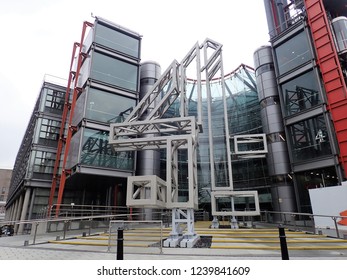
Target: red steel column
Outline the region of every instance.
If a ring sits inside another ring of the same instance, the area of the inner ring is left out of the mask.
[[[324,84],[327,97],[327,107],[331,114],[334,125],[340,152],[339,160],[344,170],[345,176],[346,178],[347,166],[347,91],[336,48],[333,37],[325,10],[324,5],[322,0],[305,0],[308,23],[310,27],[315,48],[317,57],[317,63],[320,68]]]
[[[72,125],[72,121],[77,98],[78,94],[81,90],[78,86],[78,80],[82,63],[84,59],[85,55],[82,51],[83,44],[86,33],[87,27],[93,27],[93,24],[84,21],[83,25],[80,43],[75,43],[74,46],[71,64],[70,67],[69,78],[66,93],[64,108],[63,113],[63,117],[60,130],[60,134],[53,177],[49,201],[49,209],[51,209],[58,179],[59,179],[59,185],[57,201],[57,205],[55,211],[55,215],[58,216],[65,186],[66,177],[71,172],[66,167],[67,159],[70,147],[71,140],[74,129]],[[72,68],[75,55],[77,48],[79,48],[76,71],[74,72]],[[60,163],[61,155],[64,152],[61,175],[59,177],[58,172]],[[64,138],[65,124],[69,112],[69,119],[66,139]],[[71,85],[73,79],[74,82],[71,105],[69,102],[70,98]]]
[[[50,216],[52,208],[54,196],[55,195],[56,187],[60,178],[59,172],[59,168],[61,157],[61,155],[65,141],[66,140],[64,136],[65,124],[67,120],[68,113],[70,106],[69,100],[70,98],[70,86],[69,86],[72,82],[74,76],[72,70],[74,60],[76,53],[77,48],[79,47],[79,43],[74,43],[71,62],[70,65],[70,69],[68,81],[68,84],[65,95],[64,106],[62,116],[61,125],[59,133],[59,136],[57,149],[55,162],[54,166],[52,183],[50,193],[48,205],[49,207],[48,212],[48,216]]]

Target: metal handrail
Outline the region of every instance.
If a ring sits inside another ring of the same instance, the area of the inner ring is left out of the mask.
[[[269,214],[273,214],[278,215],[281,217],[283,216],[284,218],[285,219],[280,222],[280,224],[282,223],[286,224],[288,222],[286,219],[287,216],[294,218],[294,222],[296,222],[295,217],[300,216],[306,217],[310,220],[311,220],[313,224],[313,228],[316,229],[316,227],[314,223],[314,218],[316,217],[325,218],[329,218],[333,220],[336,234],[337,238],[340,238],[340,234],[338,224],[338,219],[347,219],[347,216],[335,215],[327,215],[317,214],[307,213],[291,212],[287,212],[271,211],[264,210],[259,212],[264,215],[266,219],[265,222],[268,222],[267,218]],[[296,227],[298,225],[294,224],[295,228]]]

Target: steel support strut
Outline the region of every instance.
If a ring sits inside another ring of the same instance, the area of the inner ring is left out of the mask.
[[[344,170],[344,178],[347,178],[347,117],[346,113],[347,103],[347,92],[346,85],[339,60],[338,54],[334,42],[334,38],[332,33],[324,6],[323,0],[304,0],[305,4],[308,24],[310,27],[313,41],[317,56],[317,63],[321,72],[327,97],[327,107],[331,114],[331,117],[334,124],[337,140],[339,147],[339,160]]]
[[[77,97],[81,90],[78,86],[78,81],[82,64],[85,57],[83,50],[83,44],[87,29],[93,27],[93,24],[85,21],[83,25],[80,43],[75,43],[73,49],[70,67],[68,82],[66,91],[65,100],[59,136],[58,144],[51,188],[49,200],[49,209],[48,213],[50,216],[53,205],[53,201],[56,190],[56,186],[59,184],[58,195],[56,204],[55,215],[58,216],[60,209],[60,205],[62,201],[66,178],[70,171],[66,169],[66,165],[72,136],[74,129],[72,123]],[[66,137],[64,137],[68,114],[69,116],[67,133]],[[76,70],[73,69],[77,51],[78,52],[77,59],[77,65]],[[61,173],[59,176],[59,169],[62,154],[64,154],[61,168]],[[72,99],[71,101],[71,86],[73,82]]]

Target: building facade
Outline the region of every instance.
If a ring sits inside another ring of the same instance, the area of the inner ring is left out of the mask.
[[[311,212],[308,190],[314,188],[336,186],[346,179],[347,152],[345,138],[346,117],[341,113],[346,105],[345,64],[347,21],[339,16],[345,14],[345,8],[340,1],[307,0],[303,1],[264,0],[269,27],[270,45],[261,47],[254,52],[255,69],[242,65],[229,74],[213,80],[210,85],[212,101],[210,114],[207,110],[206,90],[202,82],[202,133],[200,133],[197,159],[199,198],[199,206],[209,212],[211,201],[211,192],[209,140],[212,134],[214,145],[214,169],[217,186],[226,186],[231,179],[226,162],[225,131],[229,131],[232,168],[232,182],[235,190],[258,190],[261,210]],[[81,42],[74,45],[69,78],[65,86],[44,82],[16,159],[6,209],[6,220],[22,220],[36,218],[55,210],[58,215],[60,205],[125,206],[127,177],[135,175],[155,175],[165,178],[166,159],[164,153],[158,150],[128,151],[114,151],[108,142],[110,123],[121,123],[161,76],[161,66],[155,62],[141,62],[141,35],[102,18],[95,18],[94,23],[84,23]],[[266,133],[267,143],[265,149],[263,141],[252,145],[250,150],[267,150],[267,155],[240,155],[235,145],[237,136]],[[196,81],[188,79],[186,87],[189,93],[188,110],[190,115],[196,115]],[[174,117],[178,114],[179,100],[171,103],[164,117]],[[182,173],[179,179],[179,196],[185,197],[187,177]],[[318,22],[329,34],[323,45],[317,32]],[[235,209],[247,209],[251,203],[241,199],[235,201]],[[186,171],[187,154],[180,153],[178,163]],[[221,94],[221,80],[226,87],[225,101]],[[328,44],[330,53],[320,49]],[[212,123],[207,122],[208,113]],[[225,115],[228,119],[227,123],[223,121]]]
[[[5,219],[5,207],[8,195],[10,184],[12,174],[12,170],[8,169],[0,169],[0,221]]]
[[[28,125],[15,161],[14,169],[13,169],[6,206],[6,220],[13,220],[37,218],[38,216],[46,206],[53,175],[53,169],[55,161],[57,145],[59,136],[59,129],[61,125],[61,116],[64,104],[65,88],[66,81],[61,80],[54,77],[46,76],[36,102]]]
[[[269,169],[272,176],[281,176],[283,181],[287,181],[284,195],[289,199],[284,209],[296,209],[300,212],[311,212],[309,189],[340,185],[346,178],[346,139],[345,132],[347,125],[345,112],[346,108],[346,39],[346,1],[301,0],[291,1],[284,1],[264,0],[268,24],[271,45],[259,48],[254,55],[258,90],[261,103],[263,124],[273,149],[271,163],[282,162],[281,170]],[[279,195],[280,203],[284,206],[284,199]],[[269,125],[270,121],[277,125]],[[277,146],[275,151],[275,141]]]
[[[7,204],[8,220],[37,218],[62,204],[116,206],[125,206],[127,176],[135,175],[156,175],[164,177],[166,162],[165,156],[160,151],[116,152],[108,145],[109,123],[122,122],[142,97],[155,83],[161,75],[160,64],[151,61],[140,63],[141,43],[141,35],[101,18],[96,18],[94,24],[84,24],[82,43],[75,45],[69,79],[65,88],[59,87],[59,106],[53,104],[57,104],[56,97],[48,99],[46,92],[55,89],[53,84],[44,83],[17,158],[11,185],[10,198]],[[222,78],[225,83],[227,92],[227,108],[231,137],[242,134],[255,134],[263,132],[261,122],[254,70],[248,66],[242,65]],[[270,182],[265,158],[240,158],[233,153],[233,176],[235,189],[244,190],[259,190],[261,204],[267,209],[272,210]],[[226,164],[226,153],[224,141],[219,143],[218,139],[225,137],[221,107],[224,103],[221,96],[220,78],[212,82],[213,112],[212,134],[216,137],[215,153],[217,185],[229,185]],[[209,131],[206,119],[200,141],[198,161],[199,201],[201,207],[210,210],[210,193],[208,139]],[[189,111],[193,116],[196,112],[196,81],[189,79],[187,87],[190,92]],[[178,103],[173,103],[166,113],[173,118],[177,112]],[[51,110],[49,116],[42,108],[50,101],[55,108],[55,112]],[[185,197],[185,179],[182,173],[180,196]],[[183,166],[186,162],[186,155],[182,154],[179,161]],[[239,201],[237,207],[244,208],[246,203]],[[207,108],[203,106],[203,115],[207,118]],[[46,137],[39,137],[40,133]]]

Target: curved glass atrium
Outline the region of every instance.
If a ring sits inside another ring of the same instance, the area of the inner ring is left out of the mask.
[[[236,70],[224,76],[225,86],[226,102],[223,102],[223,93],[221,79],[215,79],[209,83],[211,95],[211,124],[208,123],[208,98],[205,82],[202,86],[202,132],[199,133],[199,143],[197,156],[198,170],[199,203],[201,207],[207,207],[210,203],[211,182],[210,151],[209,141],[213,140],[213,146],[215,181],[216,187],[226,187],[230,185],[229,180],[227,161],[226,131],[229,131],[232,166],[232,178],[234,190],[258,190],[262,210],[263,209],[271,209],[270,182],[267,172],[266,157],[243,157],[234,153],[233,137],[237,135],[259,134],[263,133],[262,128],[259,103],[255,80],[255,75],[253,70],[245,65],[240,65]],[[189,115],[197,115],[197,85],[195,80],[188,80],[186,90],[189,101]],[[187,187],[187,174],[180,172],[180,188],[179,195],[184,198]],[[166,114],[168,118],[178,116],[180,100],[176,100]],[[187,157],[183,150],[179,157],[180,170],[186,170]],[[161,160],[161,177],[165,178],[166,166],[165,153],[162,153]],[[225,128],[224,109],[226,106],[228,129]],[[263,144],[253,144],[252,150],[258,150],[264,147],[255,147]]]

